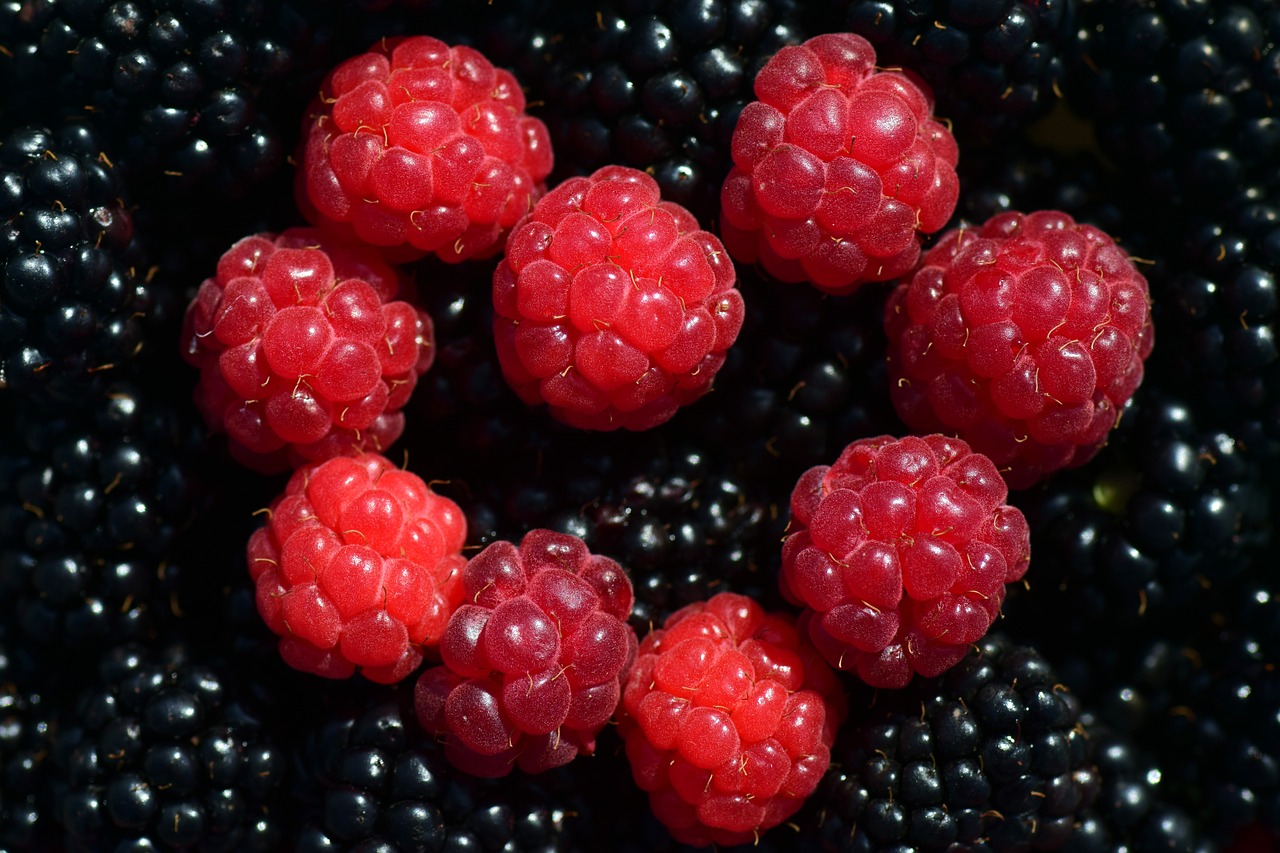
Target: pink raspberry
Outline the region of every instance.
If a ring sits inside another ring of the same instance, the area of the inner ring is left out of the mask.
[[[957,202],[959,186],[955,168],[959,153],[951,133],[933,117],[931,93],[900,72],[875,71],[875,54],[870,42],[854,34],[826,34],[778,51],[759,72],[753,87],[758,100],[745,106],[731,140],[734,165],[722,189],[722,238],[734,259],[747,264],[759,261],[772,276],[787,282],[809,281],[827,293],[848,294],[864,283],[898,278],[915,264],[921,250],[918,232],[932,233],[948,222]]]
[[[368,248],[332,242],[313,229],[297,227],[279,235],[263,234],[239,240],[219,261],[216,274],[202,284],[183,321],[183,356],[202,373],[194,398],[211,429],[228,433],[232,454],[255,469],[272,471],[364,450],[384,451],[402,434],[405,423],[401,409],[435,356],[431,318],[405,301],[394,301],[400,286],[396,273]]]
[[[365,677],[379,683],[392,683],[405,677],[423,661],[423,647],[438,645],[450,617],[462,598],[461,574],[466,561],[461,552],[466,535],[465,518],[456,503],[433,492],[417,475],[398,469],[381,455],[367,454],[303,466],[293,474],[284,492],[269,508],[267,525],[254,532],[247,547],[249,570],[256,585],[258,611],[272,631],[280,636],[280,654],[291,667],[330,678],[348,678],[358,666]]]
[[[992,462],[957,439],[934,435],[897,439],[887,436],[859,440],[848,446],[833,466],[817,466],[800,477],[791,499],[792,522],[783,549],[780,588],[788,600],[807,608],[800,621],[824,657],[837,668],[853,671],[870,686],[903,688],[915,673],[932,677],[956,664],[986,632],[1000,611],[1006,584],[1020,579],[1027,569],[1030,551],[1029,528],[1020,510],[1005,504],[1008,489]]]
[[[912,431],[956,434],[999,465],[1010,488],[1025,488],[1055,470],[1081,465],[1095,455],[1143,378],[1143,363],[1155,343],[1147,283],[1126,253],[1098,228],[1076,223],[1065,213],[1044,211],[1030,214],[1002,213],[978,228],[962,228],[946,233],[926,255],[910,280],[899,285],[886,307],[892,399],[899,414]]]
[[[440,647],[444,664],[422,674],[415,690],[416,711],[424,728],[446,737],[446,757],[461,770],[491,778],[506,775],[515,763],[531,774],[567,764],[579,753],[592,754],[597,733],[611,717],[619,701],[621,680],[635,658],[637,639],[627,621],[634,601],[630,581],[616,561],[589,553],[582,539],[548,530],[533,530],[525,535],[519,547],[506,541],[495,542],[467,563],[462,579],[466,603],[453,614]]]
[[[735,272],[718,239],[702,229],[686,209],[661,199],[655,179],[635,169],[614,166],[564,182],[542,199],[509,237],[505,257],[493,276],[494,328],[499,359],[506,379],[527,404],[546,403],[555,417],[578,428],[644,430],[669,420],[678,409],[707,393],[742,325],[745,305],[735,286]]]
[[[654,813],[676,839],[684,844],[729,846],[752,842],[760,833],[785,821],[800,808],[826,772],[836,731],[845,714],[845,696],[833,672],[797,632],[792,617],[765,613],[755,601],[734,593],[721,593],[704,603],[695,603],[677,612],[641,643],[636,664],[626,682],[619,725],[636,784],[648,792]]]
[[[296,191],[300,207],[314,224],[386,249],[388,259],[405,262],[432,252],[449,263],[489,255],[500,250],[502,234],[529,211],[552,167],[552,149],[544,123],[525,114],[526,99],[514,77],[468,46],[451,47],[431,36],[381,40],[367,53],[348,59],[330,73],[307,114]]]

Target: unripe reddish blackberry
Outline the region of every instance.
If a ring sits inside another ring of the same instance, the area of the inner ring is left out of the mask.
[[[655,179],[637,170],[612,165],[586,177],[570,178],[542,199],[513,232],[494,276],[494,334],[504,377],[527,404],[547,404],[553,416],[578,428],[644,430],[669,420],[679,408],[707,393],[742,325],[745,305],[735,286],[735,271],[720,242],[679,205],[661,200]]]
[[[247,548],[249,572],[256,585],[258,612],[280,639],[279,649],[286,663],[297,669],[330,678],[348,678],[358,668],[366,678],[383,684],[398,681],[418,667],[425,647],[438,644],[463,594],[461,575],[466,561],[461,552],[466,536],[465,518],[456,503],[433,492],[417,475],[398,469],[379,454],[363,454],[305,466],[293,473],[284,493],[269,506],[267,524],[253,533]]]
[[[1020,510],[1006,504],[1007,487],[993,463],[958,439],[935,435],[897,439],[887,436],[858,440],[847,447],[833,466],[816,466],[801,477],[791,497],[791,531],[784,542],[780,585],[786,598],[807,608],[800,622],[830,664],[855,673],[873,687],[902,688],[917,673],[932,678],[957,663],[986,632],[1000,611],[1006,585],[1023,577],[1030,555],[1030,530]]]
[[[431,318],[407,302],[395,300],[401,285],[396,273],[367,247],[336,242],[309,228],[294,228],[277,235],[261,234],[240,240],[219,259],[216,274],[203,283],[185,315],[182,337],[183,357],[202,372],[195,399],[211,430],[227,432],[232,454],[249,466],[269,472],[363,450],[384,451],[403,433],[404,417],[401,412],[417,381],[435,359]]]
[[[960,188],[955,171],[959,151],[949,130],[932,117],[932,94],[901,72],[875,70],[875,50],[861,35],[832,33],[778,51],[755,78],[757,99],[743,110],[732,139],[733,168],[723,185],[721,235],[735,261],[761,264],[772,276],[787,282],[808,281],[828,293],[850,293],[863,283],[898,278],[913,266],[920,255],[920,235],[937,231],[951,218]]]
[[[995,215],[979,228],[960,228],[945,234],[925,256],[911,278],[899,285],[886,306],[891,395],[900,417],[916,433],[940,432],[957,435],[995,462],[1011,488],[1025,488],[1055,470],[1082,465],[1095,455],[1143,378],[1143,364],[1154,344],[1148,284],[1127,254],[1105,233],[1055,210],[1028,214],[1009,212]]]
[[[637,786],[648,792],[655,815],[679,842],[697,846],[746,844],[794,814],[816,787],[827,768],[836,731],[845,714],[845,698],[834,673],[797,631],[791,616],[768,614],[749,597],[723,592],[708,601],[692,604],[669,617],[662,628],[645,637],[623,693],[620,729]]]
[[[525,95],[510,72],[496,68],[479,52],[468,46],[452,47],[428,35],[381,40],[366,53],[347,59],[330,73],[306,116],[296,191],[300,207],[314,224],[384,249],[391,260],[408,260],[432,253],[451,263],[492,254],[500,250],[502,234],[529,211],[553,165],[552,150],[544,123],[525,114]]]
[[[468,562],[462,576],[465,603],[452,616],[439,649],[444,663],[423,673],[415,690],[416,712],[424,728],[445,737],[446,757],[463,771],[488,778],[506,775],[515,765],[532,774],[564,765],[581,753],[593,753],[597,734],[617,709],[622,681],[635,658],[637,639],[628,622],[634,599],[630,581],[620,566],[609,558],[590,554],[582,539],[540,528],[524,535],[519,547],[505,540],[493,543]]]

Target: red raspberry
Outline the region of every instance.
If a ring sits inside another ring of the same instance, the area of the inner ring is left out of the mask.
[[[722,237],[734,260],[747,263],[759,261],[776,278],[790,282],[810,281],[825,292],[847,294],[863,283],[897,278],[914,266],[921,248],[917,232],[932,233],[949,221],[960,191],[955,169],[959,153],[951,133],[931,116],[932,99],[927,90],[899,72],[876,72],[872,44],[854,34],[826,34],[778,51],[759,72],[753,87],[758,100],[745,106],[732,139],[733,168],[722,189]]]
[[[525,535],[519,547],[504,541],[494,542],[468,563],[462,576],[466,602],[453,615],[439,648],[445,665],[430,669],[419,678],[415,693],[417,714],[425,729],[446,736],[446,757],[463,771],[488,778],[506,775],[515,763],[531,774],[567,764],[579,753],[592,754],[598,732],[612,716],[619,700],[621,680],[634,660],[638,640],[627,622],[634,600],[630,581],[616,561],[589,553],[582,539],[548,530],[533,530]]]
[[[530,209],[552,167],[552,150],[544,123],[525,114],[525,98],[515,78],[469,46],[451,47],[432,37],[380,40],[369,52],[346,60],[330,73],[309,110],[296,189],[300,207],[313,223],[386,249],[388,259],[403,261],[434,253],[449,263],[489,255],[500,250],[502,234]]]
[[[505,257],[494,274],[495,338],[504,376],[527,404],[547,403],[553,416],[571,425],[591,429],[646,429],[670,420],[678,408],[706,394],[745,318],[743,301],[735,286],[735,272],[719,241],[678,204],[660,201],[658,184],[644,172],[611,165],[587,177],[571,178],[544,197],[509,237]]]
[[[1044,211],[1026,215],[1014,212],[999,214],[980,227],[950,231],[927,253],[909,283],[900,284],[886,307],[892,398],[898,413],[913,431],[957,434],[999,466],[1011,488],[1026,488],[1054,470],[1081,465],[1095,455],[1143,378],[1143,364],[1154,343],[1147,282],[1124,251],[1097,227],[1078,224],[1064,213]]]
[[[182,338],[184,358],[202,371],[194,397],[211,429],[227,431],[233,455],[252,467],[269,472],[366,449],[384,451],[403,433],[404,417],[400,410],[435,356],[431,318],[405,301],[393,301],[399,289],[398,275],[368,248],[331,242],[310,228],[297,228],[278,235],[264,234],[240,240],[220,259],[215,276],[205,281],[186,313]]]
[[[619,724],[636,784],[648,792],[654,813],[678,841],[696,846],[745,844],[795,814],[826,772],[836,731],[845,714],[845,697],[833,672],[798,634],[791,617],[766,613],[752,599],[724,592],[704,603],[695,603],[677,612],[641,643],[636,664],[626,682]]]
[[[859,440],[848,446],[833,466],[817,466],[800,477],[791,499],[792,523],[784,545],[781,590],[790,601],[807,607],[801,622],[820,651],[835,667],[855,672],[873,687],[902,688],[915,673],[932,677],[953,666],[988,629],[1000,611],[1006,584],[1020,579],[1027,569],[1030,551],[1029,528],[1020,510],[1005,504],[1008,489],[993,463],[957,439],[935,435],[897,439],[887,436]]]
[[[250,573],[256,585],[258,611],[280,640],[281,657],[293,668],[330,678],[348,678],[358,666],[365,677],[380,684],[398,681],[417,668],[423,657],[422,646],[436,646],[462,596],[461,574],[466,561],[461,552],[466,535],[465,518],[456,503],[433,492],[417,475],[398,469],[381,455],[365,454],[305,466],[293,473],[284,493],[270,505],[267,525],[253,533],[247,548]]]

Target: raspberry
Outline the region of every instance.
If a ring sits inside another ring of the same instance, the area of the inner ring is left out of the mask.
[[[728,592],[679,610],[641,643],[637,661],[624,688],[620,726],[636,785],[649,792],[653,812],[677,840],[685,844],[727,846],[749,842],[794,814],[816,787],[830,763],[830,748],[845,711],[845,697],[834,674],[797,632],[789,616],[767,613],[750,598]]]
[[[1143,377],[1143,364],[1154,344],[1147,282],[1125,252],[1097,227],[1077,223],[1064,212],[1044,211],[1028,214],[1009,212],[994,216],[979,228],[951,230],[926,254],[910,280],[899,285],[886,307],[891,393],[898,414],[913,431],[955,433],[998,464],[1011,488],[1026,488],[1054,470],[1082,465],[1096,454]]]
[[[830,664],[850,671],[873,687],[902,688],[916,672],[930,678],[953,666],[988,629],[1000,611],[1006,585],[1021,578],[1029,566],[1030,530],[1021,511],[1005,504],[1007,488],[993,463],[960,440],[937,435],[896,439],[888,435],[850,443],[833,466],[815,466],[799,479],[791,498],[792,526],[783,548],[782,594],[807,608],[800,621]]]
[[[525,97],[514,77],[468,46],[451,47],[436,38],[420,36],[402,39],[383,39],[368,52],[345,61],[330,73],[307,114],[296,192],[300,207],[314,224],[386,249],[389,260],[409,260],[431,253],[452,262],[490,255],[501,249],[501,235],[528,212],[554,162],[544,123],[525,114]]]
[[[847,295],[863,283],[897,278],[913,266],[921,253],[918,232],[931,233],[945,226],[957,203],[959,184],[954,170],[959,154],[952,134],[932,116],[931,93],[900,72],[875,72],[875,52],[868,41],[854,34],[826,34],[780,50],[762,69],[754,82],[757,101],[746,105],[735,129],[732,146],[734,166],[722,187],[722,237],[734,260],[746,263],[760,262],[771,275],[786,282],[809,281],[826,292]]]
[[[542,772],[568,763],[579,753],[592,754],[597,734],[617,708],[623,678],[635,657],[636,636],[626,621],[634,604],[631,583],[617,562],[591,553],[578,537],[541,529],[526,533],[519,547],[507,541],[494,542],[468,563],[461,578],[467,601],[451,617],[439,650],[445,664],[426,671],[417,682],[415,701],[418,716],[425,729],[446,736],[446,755],[456,767],[480,777],[505,776],[516,762],[527,773]]]
[[[707,393],[742,325],[745,311],[733,267],[717,237],[703,230],[683,207],[660,200],[657,181],[639,170],[614,166],[566,181],[542,199],[509,237],[506,256],[494,274],[494,333],[503,375],[528,405],[547,403],[554,417],[579,428],[644,430],[669,420],[679,408]]]
[[[381,455],[365,454],[355,458],[341,457],[298,469],[268,511],[269,523],[252,534],[247,550],[250,574],[256,585],[258,610],[270,629],[281,637],[279,651],[289,666],[329,678],[348,678],[358,666],[366,678],[379,683],[393,683],[411,673],[423,659],[422,647],[437,645],[462,596],[461,578],[466,524],[456,503],[435,493],[416,475],[398,469]]]
[[[429,316],[404,301],[393,301],[400,286],[396,273],[367,248],[335,243],[313,229],[295,228],[278,235],[262,234],[238,241],[219,261],[216,276],[206,280],[186,312],[182,337],[184,358],[202,371],[195,399],[211,429],[227,431],[232,453],[251,467],[269,471],[369,449],[383,451],[403,433],[404,416],[400,413],[418,379],[434,360],[433,331]]]

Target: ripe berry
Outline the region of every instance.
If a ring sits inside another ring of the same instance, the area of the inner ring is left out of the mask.
[[[256,585],[259,614],[280,638],[280,653],[289,666],[329,678],[348,678],[359,667],[366,678],[383,684],[398,681],[413,671],[423,659],[423,646],[437,644],[463,593],[461,577],[466,526],[460,508],[452,501],[435,494],[418,476],[398,469],[380,455],[366,454],[353,458],[342,457],[300,468],[268,510],[268,524],[253,533],[247,548],[249,572]]]
[[[938,436],[897,438],[886,436],[859,440],[848,446],[833,466],[814,467],[800,479],[791,498],[792,526],[783,548],[782,591],[791,600],[808,608],[800,621],[831,665],[854,672],[874,687],[902,688],[916,672],[930,678],[953,666],[986,631],[999,613],[1006,585],[1021,578],[1027,569],[1030,550],[1028,526],[1021,512],[1005,503],[1008,489],[992,462],[959,440]]]
[[[495,340],[505,378],[528,404],[547,403],[553,416],[573,426],[590,429],[647,429],[669,420],[678,409],[707,393],[741,327],[746,308],[735,286],[735,272],[720,242],[680,206],[660,200],[657,182],[639,170],[608,166],[585,178],[570,178],[542,199],[509,237],[505,258],[494,273]]]
[[[514,77],[468,46],[451,47],[435,38],[421,36],[404,39],[383,39],[367,53],[348,59],[331,72],[308,112],[296,190],[300,207],[316,225],[388,250],[388,258],[407,260],[431,253],[453,262],[494,254],[501,246],[501,235],[529,210],[553,164],[546,126],[525,114],[525,97]]]
[[[445,665],[430,669],[419,678],[415,694],[417,714],[424,728],[446,737],[446,755],[457,768],[481,777],[507,775],[515,764],[530,774],[565,765],[579,753],[592,754],[596,736],[618,706],[622,680],[635,657],[636,637],[626,622],[634,602],[630,581],[616,561],[589,553],[582,539],[548,530],[533,530],[524,536],[519,547],[505,540],[490,545],[468,563],[462,577],[465,603],[453,614],[439,648]]]
[[[829,33],[779,51],[755,77],[756,101],[744,108],[732,139],[734,167],[722,187],[722,236],[735,261],[760,264],[776,278],[790,282],[808,281],[830,293],[849,293],[863,283],[898,278],[915,264],[920,252],[919,233],[931,233],[945,226],[955,207],[960,187],[954,170],[959,153],[951,133],[933,118],[931,95],[901,72],[876,72],[874,48],[859,35]]]
[[[947,233],[924,257],[911,278],[898,286],[886,308],[891,394],[899,415],[913,431],[955,433],[998,464],[1011,488],[1025,488],[1055,470],[1082,465],[1098,451],[1143,377],[1143,364],[1154,343],[1147,283],[1126,253],[1105,233],[1054,210],[1026,214],[1010,212],[997,215],[977,229],[960,228]]]
[[[672,615],[661,628],[645,638],[624,690],[620,729],[637,786],[649,792],[653,812],[679,842],[697,846],[713,844],[725,846],[750,842],[761,832],[781,823],[801,807],[828,767],[835,732],[844,715],[844,697],[835,675],[798,633],[790,617],[766,613],[751,598],[723,592],[708,601],[692,604]]]
[[[404,417],[400,412],[417,381],[435,359],[431,318],[405,301],[394,300],[400,287],[397,275],[367,248],[334,242],[310,228],[246,237],[221,256],[215,276],[206,280],[186,312],[182,337],[184,358],[202,371],[195,398],[211,429],[227,431],[232,454],[249,466],[268,471],[365,450],[384,451],[403,433]]]

